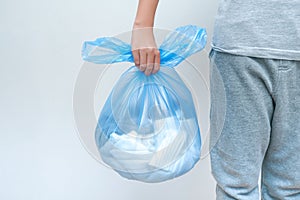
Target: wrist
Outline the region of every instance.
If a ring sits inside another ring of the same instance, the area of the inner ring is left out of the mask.
[[[152,28],[154,24],[153,21],[145,20],[135,20],[133,26],[134,30],[136,28]]]

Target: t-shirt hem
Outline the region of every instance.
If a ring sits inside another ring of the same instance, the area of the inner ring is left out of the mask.
[[[300,51],[290,50],[274,49],[270,48],[250,47],[234,47],[225,48],[219,47],[213,44],[212,43],[212,48],[216,51],[232,54],[250,57],[254,57],[272,59],[291,60],[300,61]]]

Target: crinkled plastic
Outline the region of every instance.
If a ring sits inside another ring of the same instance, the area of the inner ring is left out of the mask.
[[[180,176],[192,169],[200,158],[201,144],[200,130],[191,93],[174,68],[189,56],[203,49],[206,43],[206,30],[196,26],[188,25],[176,29],[168,34],[159,48],[161,60],[161,68],[158,73],[147,76],[136,67],[132,66],[126,71],[122,75],[114,86],[100,114],[95,133],[95,141],[103,161],[110,166],[122,176],[131,179],[146,182],[162,182]],[[119,62],[133,62],[133,58],[130,45],[114,37],[104,37],[91,41],[85,42],[82,51],[82,56],[85,61],[101,64],[109,64]]]

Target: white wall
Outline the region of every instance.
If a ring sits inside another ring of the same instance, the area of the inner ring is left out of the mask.
[[[161,200],[165,199],[184,200],[214,199],[214,182],[210,172],[209,160],[205,159],[200,161],[194,169],[187,174],[174,180],[159,184],[144,184],[123,179],[114,172],[102,166],[91,157],[82,146],[76,132],[73,118],[72,103],[73,88],[78,73],[83,62],[80,56],[81,45],[84,40],[92,40],[97,37],[115,35],[131,29],[138,1],[112,0],[108,1],[98,0],[73,1],[69,0],[0,0],[0,7],[0,164],[0,199],[11,200],[97,200],[102,199],[119,200]],[[217,1],[191,0],[182,1],[166,0],[161,0],[157,11],[156,22],[156,27],[172,29],[178,26],[189,24],[193,24],[205,27],[211,37],[214,16],[217,9]],[[207,75],[208,69],[204,68],[203,73]]]

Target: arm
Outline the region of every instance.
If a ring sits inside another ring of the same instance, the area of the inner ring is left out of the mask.
[[[156,73],[159,69],[160,57],[159,49],[158,51],[155,40],[153,33],[153,29],[155,14],[158,3],[159,0],[139,0],[139,3],[133,27],[131,42],[132,46],[132,52],[134,59],[135,65],[148,76],[152,73]]]
[[[140,28],[149,27],[153,27],[154,23],[155,14],[156,10],[159,0],[139,0],[139,3],[137,11],[136,16],[134,23],[134,27]]]

